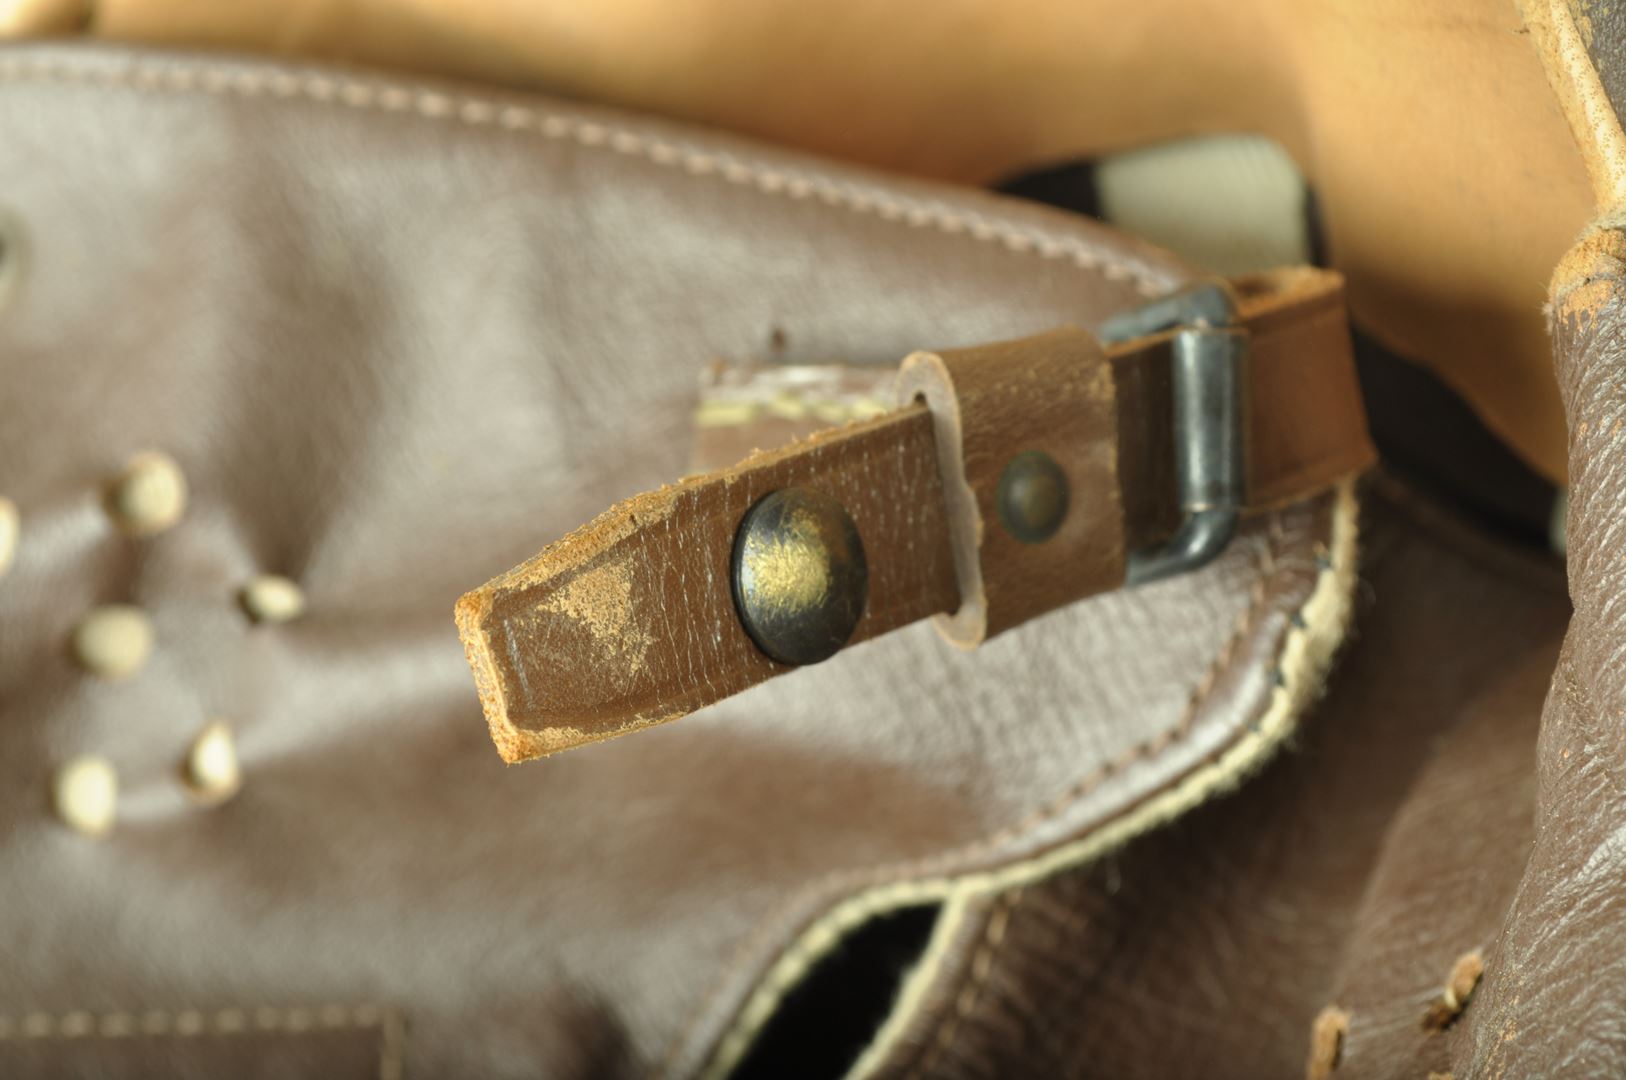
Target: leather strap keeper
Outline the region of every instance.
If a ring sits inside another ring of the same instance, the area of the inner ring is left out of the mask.
[[[957,610],[937,617],[938,628],[952,643],[967,648],[1054,608],[1121,585],[1124,579],[1125,537],[1118,465],[1118,412],[1113,369],[1097,340],[1081,329],[1068,327],[1018,341],[940,353],[914,353],[903,362],[897,386],[898,401],[924,400],[932,412],[960,596]],[[1019,453],[1044,452],[1065,475],[1069,506],[1056,533],[1040,543],[1025,543],[999,524],[996,501],[1002,473]]]
[[[838,498],[857,526],[869,565],[868,598],[850,644],[936,614],[949,639],[968,646],[1062,605],[1123,584],[1126,553],[1166,537],[1178,523],[1167,332],[1103,348],[1086,331],[1066,328],[1019,341],[908,358],[900,375],[900,409],[875,419],[842,427],[624,502],[458,602],[457,619],[494,741],[506,761],[544,755],[671,720],[791,669],[762,654],[741,626],[730,585],[734,535],[742,516],[758,499],[785,486],[812,486]],[[1372,463],[1337,274],[1301,268],[1234,281],[1241,326],[1249,332],[1247,512],[1267,509],[1316,495]],[[1040,543],[1021,543],[999,526],[994,504],[1000,473],[1015,454],[1037,448],[1053,457],[1067,477],[1070,506],[1057,533]]]

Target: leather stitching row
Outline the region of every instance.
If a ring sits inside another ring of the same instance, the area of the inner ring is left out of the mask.
[[[1019,887],[1005,894],[991,918],[984,939],[972,960],[969,979],[956,997],[954,1012],[942,1021],[928,1051],[907,1075],[906,1080],[921,1080],[938,1060],[951,1052],[981,996],[1007,932],[1009,922],[1025,891]],[[1207,697],[1221,669],[1228,666],[1235,649],[1255,624],[1265,602],[1264,581],[1274,573],[1277,564],[1273,549],[1276,543],[1286,541],[1279,514],[1271,516],[1268,532],[1271,542],[1261,549],[1260,577],[1251,596],[1249,608],[1243,614],[1225,647],[1210,666],[1194,692],[1181,726],[1187,731],[1198,712],[1197,701]]]
[[[31,1012],[16,1016],[0,1015],[0,1042],[51,1039],[105,1039],[144,1036],[197,1037],[274,1033],[297,1034],[308,1032],[378,1029],[380,1033],[379,1080],[401,1080],[403,1061],[404,1026],[397,1010],[374,1004],[352,1006],[227,1008],[211,1012],[195,1010],[92,1013],[84,1010],[63,1013]]]
[[[956,996],[954,1010],[941,1022],[927,1051],[906,1076],[906,1080],[917,1080],[926,1075],[941,1057],[951,1052],[972,1011],[981,998],[994,965],[995,958],[1004,941],[1012,915],[1023,898],[1024,889],[1016,888],[1005,894],[990,917],[984,937],[972,960],[969,978]]]
[[[149,91],[195,92],[227,97],[295,99],[359,110],[413,115],[436,121],[525,132],[643,159],[653,164],[795,200],[817,200],[835,208],[1001,246],[1011,252],[1067,262],[1116,282],[1130,282],[1140,294],[1154,297],[1167,289],[1143,268],[1095,250],[1081,241],[954,208],[942,202],[901,197],[877,188],[806,171],[783,169],[686,146],[652,134],[515,104],[504,104],[467,94],[416,89],[394,84],[307,72],[233,69],[219,66],[172,67],[150,62],[132,62],[118,67],[77,64],[42,56],[0,58],[0,82],[36,80],[120,86]]]
[[[474,127],[496,127],[642,158],[653,164],[795,200],[815,199],[835,208],[998,245],[1014,253],[1067,262],[1116,282],[1129,282],[1143,295],[1158,295],[1166,288],[1141,268],[1096,251],[1079,241],[953,208],[940,202],[898,197],[884,191],[814,173],[776,168],[683,146],[660,137],[610,125],[481,98],[311,73],[241,70],[219,67],[181,68],[138,62],[116,67],[96,67],[31,56],[0,59],[0,82],[36,80],[131,87],[137,90],[294,99],[361,110],[407,114]],[[923,873],[936,865],[982,854],[1053,818],[1097,786],[1138,761],[1156,756],[1189,733],[1204,700],[1265,607],[1265,580],[1262,576],[1234,633],[1199,683],[1178,725],[1092,772],[1066,791],[1013,824],[963,849],[880,870],[887,875]],[[734,971],[754,951],[756,943],[780,920],[766,919],[711,990],[664,1059],[667,1070]],[[836,874],[798,894],[794,901],[848,881],[871,881],[877,871]]]
[[[1136,763],[1157,757],[1188,736],[1220,676],[1230,667],[1234,654],[1269,609],[1268,582],[1278,564],[1274,545],[1286,539],[1278,510],[1270,515],[1259,557],[1257,579],[1247,606],[1226,641],[1193,690],[1178,722],[1158,735],[1131,746],[1128,750],[1090,772],[1065,790],[1014,823],[966,846],[915,860],[859,871],[841,870],[802,888],[763,920],[738,949],[663,1056],[659,1076],[671,1075],[677,1059],[737,971],[751,962],[761,942],[770,937],[809,898],[831,891],[859,888],[879,880],[900,879],[929,874],[940,868],[980,857],[1009,842],[1023,839],[1026,833],[1059,816],[1093,790]],[[1331,565],[1322,565],[1316,579],[1330,571]]]

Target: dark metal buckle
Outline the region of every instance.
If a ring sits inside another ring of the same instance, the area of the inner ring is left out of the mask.
[[[1130,552],[1126,561],[1125,585],[1136,585],[1195,570],[1216,558],[1233,537],[1246,496],[1246,405],[1248,332],[1237,325],[1237,305],[1227,286],[1209,280],[1105,320],[1097,334],[1104,343],[1117,343],[1177,328],[1170,342],[1171,384],[1177,495],[1184,518],[1175,532],[1162,543]]]

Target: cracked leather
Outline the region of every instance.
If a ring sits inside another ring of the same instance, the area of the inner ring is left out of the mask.
[[[1502,934],[1487,958],[1486,975],[1468,1023],[1469,1053],[1463,1077],[1525,1076],[1604,1077],[1626,1073],[1626,900],[1623,831],[1626,825],[1626,540],[1620,531],[1626,519],[1626,261],[1626,236],[1607,228],[1584,239],[1556,274],[1551,315],[1556,371],[1569,427],[1568,575],[1574,614],[1547,697],[1538,750],[1534,837]]]
[[[1447,1076],[1462,1080],[1556,1077],[1603,1080],[1626,1071],[1626,965],[1620,836],[1626,816],[1626,727],[1626,581],[1620,533],[1626,500],[1626,236],[1608,229],[1587,236],[1556,276],[1552,320],[1556,371],[1569,422],[1568,586],[1551,565],[1495,546],[1386,481],[1366,500],[1364,586],[1357,633],[1294,749],[1242,790],[1086,869],[978,901],[954,939],[939,975],[876,1076],[1286,1077],[1305,1074],[1310,1025],[1325,1006],[1348,1016],[1339,1052],[1307,1073],[1336,1080]],[[1474,952],[1484,954],[1484,978],[1444,1025],[1431,1020],[1455,963]]]
[[[1462,1078],[1503,1075],[1471,1067],[1478,996],[1444,1033],[1425,1031],[1423,1020],[1458,957],[1477,948],[1494,952],[1531,843],[1538,719],[1568,614],[1561,572],[1548,560],[1501,548],[1387,478],[1373,485],[1363,502],[1362,596],[1351,641],[1291,749],[1246,785],[1089,867],[977,902],[921,1009],[873,1075],[948,1077],[1292,1078],[1304,1075],[1313,1018],[1326,1005],[1343,1007],[1351,1022],[1333,1078],[1426,1077],[1432,1069]],[[1546,1037],[1546,1012],[1522,1014],[1532,1058],[1505,1076],[1609,1076],[1612,1070],[1565,1071],[1569,1036]]]
[[[1349,500],[1326,496],[1263,515],[1202,573],[1055,611],[965,656],[919,625],[733,698],[676,725],[537,765],[505,769],[491,750],[449,613],[461,589],[515,563],[605,505],[682,473],[699,371],[714,359],[893,362],[916,348],[956,348],[1101,319],[1191,277],[1173,257],[1088,221],[993,196],[828,165],[710,133],[527,97],[340,72],[107,50],[28,48],[0,52],[0,202],[22,258],[0,309],[0,487],[23,513],[17,563],[0,585],[0,884],[0,1073],[49,1076],[90,1062],[105,1075],[290,1073],[590,1077],[692,1075],[737,1048],[815,926],[851,900],[1052,856],[1106,827],[1135,828],[1134,813],[1251,746],[1267,713],[1291,730],[1281,657],[1305,637],[1296,615],[1320,595],[1335,609],[1349,586],[1331,560]],[[100,487],[129,455],[153,447],[175,456],[191,484],[188,515],[166,534],[132,542],[102,512]],[[146,608],[157,631],[152,662],[127,682],[100,683],[73,667],[65,642],[86,609],[115,600]],[[119,823],[97,842],[53,819],[46,794],[55,767],[83,752],[107,756],[120,774]],[[200,809],[176,776],[191,738],[217,716],[236,731],[244,782],[230,802]],[[306,615],[285,625],[250,626],[232,599],[241,582],[266,571],[292,576],[306,592]],[[325,1027],[327,1015],[398,1017],[398,1039],[371,1025]]]
[[[999,872],[1120,823],[1246,741],[1279,696],[1283,652],[1329,567],[1340,503],[1326,496],[1254,521],[1222,560],[1198,575],[1056,611],[966,657],[917,626],[736,697],[677,725],[538,765],[505,770],[491,752],[448,613],[461,588],[519,560],[605,504],[681,473],[697,374],[711,360],[891,361],[917,347],[958,347],[1101,318],[1191,275],[1171,257],[1084,221],[972,193],[830,166],[703,132],[538,100],[348,74],[94,50],[21,49],[0,53],[0,202],[24,259],[0,301],[0,488],[24,513],[17,563],[0,585],[0,1071],[7,1075],[271,1075],[688,1076],[728,1059],[820,920],[873,891]],[[928,1076],[1302,1076],[1313,1016],[1328,1004],[1351,1016],[1335,1076],[1607,1077],[1621,1070],[1619,829],[1622,685],[1622,308],[1618,264],[1606,259],[1556,310],[1559,371],[1571,417],[1573,628],[1557,571],[1492,545],[1385,482],[1366,494],[1356,636],[1287,748],[1242,784],[1104,856],[976,899],[880,1070]],[[155,540],[123,539],[99,507],[100,486],[130,453],[155,446],[175,454],[193,487],[188,517]],[[110,600],[141,604],[158,628],[154,662],[128,683],[100,684],[72,668],[64,643],[80,613]],[[98,842],[52,819],[45,794],[55,765],[86,751],[111,757],[122,780],[119,825]],[[237,730],[245,782],[231,802],[200,810],[175,777],[190,737],[214,715]],[[302,621],[250,628],[231,602],[240,581],[273,570],[296,577],[310,600]],[[1486,978],[1455,1025],[1433,1034],[1422,1024],[1458,956],[1481,949]]]

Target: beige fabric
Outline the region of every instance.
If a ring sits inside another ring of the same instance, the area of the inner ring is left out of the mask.
[[[1050,162],[1090,157],[1193,133],[1257,131],[1284,145],[1322,197],[1332,261],[1349,276],[1351,311],[1389,346],[1434,367],[1523,456],[1554,479],[1564,473],[1564,430],[1540,308],[1547,273],[1592,213],[1588,176],[1528,33],[1510,0],[1336,0],[1312,5],[1260,0],[1215,5],[1191,0],[990,0],[951,6],[836,0],[818,4],[748,0],[549,2],[478,0],[101,0],[89,22],[95,34],[117,40],[305,55],[534,87],[700,121],[856,160],[962,181],[986,183]],[[0,7],[0,33],[61,32],[82,0],[29,0]]]
[[[1304,180],[1290,157],[1276,142],[1260,136],[1234,135],[1192,138],[1114,155],[1098,163],[1096,178],[1102,216],[1116,226],[1153,241],[1218,274],[1232,275],[1309,262],[1311,254]]]

